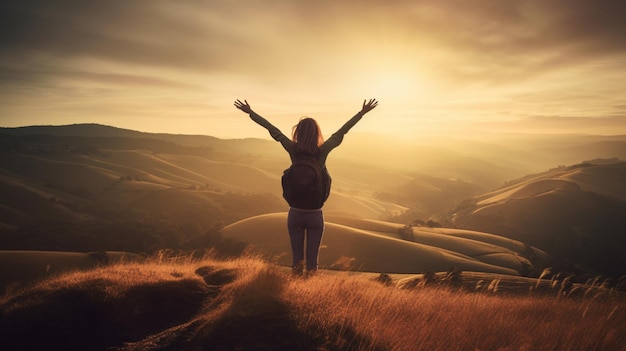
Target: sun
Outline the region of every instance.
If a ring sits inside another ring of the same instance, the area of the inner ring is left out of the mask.
[[[370,86],[374,87],[376,94],[382,98],[404,98],[418,93],[421,89],[413,77],[408,74],[403,74],[400,72],[392,72],[384,72],[371,78]]]
[[[366,74],[361,76],[363,89],[367,89],[368,93],[382,101],[398,103],[405,101],[411,101],[418,97],[432,94],[428,87],[429,83],[425,76],[419,73],[417,69],[411,65],[402,64],[401,62],[392,62],[368,67]]]

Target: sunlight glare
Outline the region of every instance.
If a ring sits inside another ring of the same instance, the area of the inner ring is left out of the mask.
[[[379,75],[372,77],[371,81],[369,85],[374,87],[375,93],[378,96],[382,99],[402,99],[417,94],[421,90],[410,76],[399,72],[384,72]]]

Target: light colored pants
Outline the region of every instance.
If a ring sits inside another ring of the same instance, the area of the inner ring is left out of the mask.
[[[293,259],[292,269],[295,274],[302,274],[306,258],[306,272],[312,273],[316,271],[318,267],[318,258],[320,246],[324,230],[324,219],[322,210],[303,210],[290,208],[287,221],[288,229],[290,237]],[[306,257],[305,256],[305,240],[306,242]]]

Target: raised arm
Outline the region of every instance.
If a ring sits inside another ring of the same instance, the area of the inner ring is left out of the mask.
[[[368,100],[364,100],[361,110],[341,127],[335,134],[340,134],[343,138],[343,135],[347,133],[364,115],[373,109],[378,105],[378,101],[375,99],[370,99]]]
[[[340,145],[343,140],[344,135],[355,125],[359,122],[364,115],[373,109],[378,105],[378,101],[375,99],[370,99],[368,100],[364,100],[361,110],[349,120],[338,130],[329,138],[326,141],[323,146],[324,152],[327,153],[334,148]]]
[[[287,151],[289,151],[290,144],[292,143],[290,139],[286,136],[276,127],[264,118],[253,111],[247,100],[242,101],[238,99],[234,102],[234,106],[245,113],[249,114],[250,118],[255,122],[268,130],[270,134],[273,139],[280,142]]]

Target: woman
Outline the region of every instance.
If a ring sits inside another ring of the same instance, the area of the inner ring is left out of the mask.
[[[328,139],[324,141],[319,126],[315,120],[304,116],[293,129],[291,140],[268,121],[253,111],[247,101],[242,102],[238,99],[234,103],[235,107],[248,114],[253,121],[267,129],[274,140],[279,141],[290,156],[292,163],[296,160],[298,155],[307,154],[313,156],[326,173],[326,167],[325,162],[330,151],[340,145],[345,134],[368,112],[375,108],[379,102],[373,99],[363,101],[362,109]],[[294,274],[303,275],[306,261],[306,271],[307,275],[315,273],[318,267],[318,255],[324,229],[324,221],[322,208],[310,209],[296,208],[292,206],[289,210],[287,224],[290,237],[293,259],[292,269]],[[306,256],[305,258],[304,245],[306,239]]]

